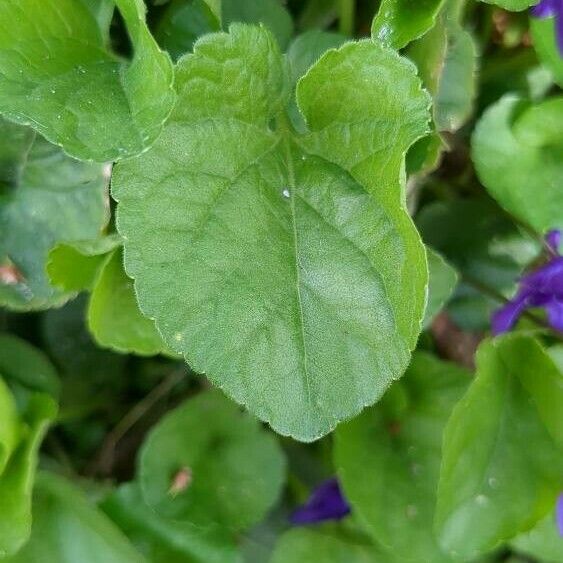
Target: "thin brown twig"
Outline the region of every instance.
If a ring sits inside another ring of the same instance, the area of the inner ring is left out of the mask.
[[[164,397],[185,377],[187,372],[185,368],[183,368],[172,372],[166,377],[148,394],[143,399],[133,406],[106,436],[93,465],[91,471],[88,472],[92,475],[110,473],[114,462],[115,450],[118,444],[134,425]]]

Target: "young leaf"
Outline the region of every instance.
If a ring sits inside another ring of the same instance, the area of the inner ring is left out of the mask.
[[[366,537],[361,534],[328,526],[318,529],[295,529],[287,532],[281,536],[276,545],[272,556],[271,563],[285,563],[289,562],[310,563],[391,563],[391,560],[386,558]]]
[[[132,280],[125,273],[123,267],[123,259],[121,250],[116,250],[106,258],[95,281],[87,312],[88,324],[90,330],[98,344],[125,353],[135,353],[141,355],[153,355],[163,352],[166,348],[152,320],[143,316],[139,309],[136,299]]]
[[[403,373],[418,336],[424,308],[427,267],[424,249],[401,200],[401,173],[406,149],[426,131],[428,98],[421,90],[412,65],[392,51],[368,41],[351,43],[324,55],[298,84],[297,101],[310,129],[303,137],[291,131],[284,113],[290,88],[286,67],[272,35],[264,28],[234,24],[229,34],[208,35],[196,44],[194,54],[181,59],[177,71],[178,103],[158,143],[140,158],[119,164],[112,185],[118,205],[118,229],[125,238],[125,269],[135,280],[141,310],[155,320],[168,345],[184,355],[195,370],[207,373],[209,378],[279,432],[306,441],[315,440],[380,397],[391,382]]]
[[[171,412],[152,430],[142,448],[139,461],[140,484],[145,501],[162,516],[200,526],[218,525],[235,530],[242,530],[259,521],[277,498],[284,480],[285,462],[282,452],[273,435],[266,433],[255,419],[240,410],[217,390],[212,390],[188,400]]]
[[[471,113],[476,92],[477,49],[471,34],[462,28],[459,22],[460,17],[454,4],[449,3],[442,11],[434,27],[423,37],[409,46],[408,55],[417,64],[425,86],[434,98],[434,119],[438,131],[455,131],[463,125]]]
[[[34,517],[32,533],[29,541],[15,556],[2,560],[8,563],[42,563],[48,561],[62,563],[145,563],[144,557],[132,547],[126,538],[105,515],[94,507],[75,486],[53,474],[41,473],[37,477],[33,498]]]
[[[70,292],[92,289],[94,283],[100,268],[106,260],[106,255],[121,244],[121,238],[117,235],[109,235],[92,240],[63,243],[56,245],[49,253],[46,269],[52,284]]]
[[[172,87],[173,73],[169,58],[159,50],[144,22],[144,3],[140,0],[115,0],[128,29],[134,50],[132,62],[125,62],[106,49],[103,35],[93,14],[83,3],[75,0],[0,0],[0,113],[21,124],[30,125],[52,142],[61,146],[68,154],[85,160],[108,161],[140,153],[156,139],[173,104],[174,96]]]
[[[17,385],[31,391],[48,393],[54,397],[58,396],[60,389],[60,381],[56,370],[45,353],[27,342],[11,334],[5,333],[0,333],[0,374],[8,380],[12,386]]]
[[[530,27],[532,34],[534,48],[538,54],[541,61],[551,72],[556,82],[563,87],[563,58],[557,46],[556,37],[556,29],[555,18],[530,18]]]
[[[427,253],[429,269],[429,290],[428,301],[423,324],[425,328],[429,326],[433,319],[444,306],[453,293],[458,281],[458,275],[456,270],[438,253],[427,247]]]
[[[455,408],[445,432],[436,514],[436,528],[445,551],[464,560],[471,559],[530,529],[554,507],[556,497],[563,487],[563,461],[559,447],[544,425],[544,420],[556,415],[553,404],[547,403],[542,389],[552,389],[551,362],[547,357],[538,358],[538,344],[528,337],[510,336],[482,343],[477,353],[477,375],[467,393]],[[558,395],[559,429],[563,422],[563,407],[560,389]],[[532,395],[527,391],[531,378],[538,378]],[[535,358],[534,364],[528,361],[529,356]]]
[[[263,24],[272,32],[278,41],[280,48],[285,49],[289,42],[293,31],[293,23],[289,13],[279,0],[221,0],[223,28],[227,30],[232,23],[239,22],[251,24]]]
[[[203,528],[187,522],[179,522],[161,517],[144,502],[139,485],[135,483],[128,483],[119,487],[101,506],[104,511],[135,544],[139,544],[152,563],[242,563],[242,558],[234,540],[227,531],[215,526]]]
[[[405,560],[443,562],[451,559],[439,549],[432,526],[440,466],[443,431],[454,406],[464,393],[470,381],[470,373],[452,364],[442,362],[430,355],[421,353],[415,355],[404,379],[390,390],[391,395],[380,404],[366,411],[359,417],[337,430],[334,459],[346,496],[367,526],[377,543],[386,547],[393,555]],[[392,401],[394,393],[399,395],[400,400]]]
[[[563,227],[563,187],[560,180],[563,175],[563,162],[560,156],[563,150],[563,130],[560,126],[563,119],[563,97],[555,97],[534,106],[513,96],[506,96],[487,110],[477,125],[472,140],[472,156],[479,178],[490,193],[509,213],[526,222],[540,232]]]
[[[20,151],[16,154],[9,153],[12,166],[0,168],[0,263],[12,269],[13,276],[0,276],[0,304],[17,310],[34,310],[62,304],[71,295],[50,285],[45,269],[48,251],[57,243],[63,241],[96,238],[105,226],[108,218],[107,199],[107,182],[101,165],[79,162],[65,155],[60,149],[38,136],[33,136],[24,143],[19,142],[28,130],[19,126],[0,121],[0,138],[15,139]]]
[[[401,49],[413,40],[420,37],[433,27],[437,15],[445,0],[418,0],[414,2],[410,0],[382,0],[378,12],[373,20],[371,32],[373,38],[396,49]]]
[[[10,555],[18,551],[30,536],[32,515],[31,498],[40,444],[51,421],[55,418],[57,409],[53,400],[47,394],[35,394],[30,397],[26,411],[22,418],[22,437],[17,448],[13,451],[3,472],[0,476],[0,505],[2,509],[2,518],[0,518],[0,551],[5,555]],[[26,563],[30,562],[29,558]]]

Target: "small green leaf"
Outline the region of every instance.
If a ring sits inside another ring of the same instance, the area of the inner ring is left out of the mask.
[[[462,28],[458,22],[450,17],[450,11],[444,10],[433,29],[420,39],[409,46],[408,55],[418,66],[424,84],[434,98],[434,119],[438,131],[455,131],[463,125],[471,114],[476,93],[477,50],[472,35]]]
[[[346,496],[367,526],[377,543],[386,547],[393,555],[406,560],[441,562],[450,561],[449,557],[440,550],[432,528],[440,466],[443,431],[454,406],[464,393],[470,381],[470,374],[456,365],[440,361],[428,354],[419,353],[415,356],[404,378],[393,387],[382,403],[364,412],[361,416],[341,427],[336,431],[335,462]],[[399,402],[393,400],[393,395],[401,394]]]
[[[555,81],[561,86],[563,86],[563,58],[557,46],[555,26],[555,18],[537,18],[531,17],[530,24],[534,47],[541,61],[551,72]]]
[[[426,311],[423,323],[424,327],[428,327],[434,318],[444,306],[451,296],[458,282],[458,275],[455,269],[438,253],[427,247],[427,253],[429,269],[429,293]]]
[[[355,532],[326,525],[321,528],[309,529],[297,529],[291,530],[282,535],[276,544],[271,563],[370,563],[391,563],[391,560],[384,555],[364,536]]]
[[[433,27],[437,16],[445,0],[382,0],[378,12],[373,20],[371,32],[373,38],[396,49],[401,49],[413,40],[420,37]]]
[[[188,400],[165,416],[150,433],[141,451],[139,463],[140,483],[145,501],[162,516],[178,521],[186,521],[199,526],[218,525],[235,530],[242,530],[259,521],[278,498],[284,480],[285,462],[282,452],[273,435],[267,433],[255,419],[240,410],[217,390],[212,390]]]
[[[47,356],[44,352],[12,334],[0,333],[0,372],[10,383],[19,385],[30,391],[45,392],[57,397],[60,390],[60,381],[56,370]]]
[[[252,24],[263,24],[273,33],[282,49],[285,49],[289,42],[293,31],[293,23],[289,13],[279,0],[221,0],[222,6],[222,15],[223,27],[226,31],[232,23],[238,22]]]
[[[536,105],[532,105],[513,96],[506,96],[485,112],[478,124],[472,137],[472,155],[478,175],[482,183],[502,207],[540,232],[563,226],[563,186],[560,180],[563,175],[563,161],[560,157],[563,150],[563,130],[560,125],[563,119],[563,97],[555,97]]]
[[[57,409],[56,405],[51,397],[45,394],[34,394],[29,399],[26,411],[22,417],[22,437],[17,447],[13,452],[3,472],[0,476],[0,504],[1,508],[0,529],[0,553],[10,555],[18,551],[29,537],[31,529],[32,510],[31,503],[32,490],[38,458],[39,447],[49,425],[56,415]]]
[[[543,563],[558,563],[563,560],[563,538],[559,533],[555,519],[555,508],[533,528],[529,531],[518,536],[510,542],[510,547],[515,551],[526,555],[534,559]]]
[[[184,355],[194,370],[207,373],[209,378],[278,432],[306,441],[317,439],[379,398],[391,382],[403,373],[418,336],[425,303],[427,268],[424,248],[404,205],[401,183],[406,149],[426,131],[428,98],[420,87],[413,65],[392,51],[370,41],[351,43],[325,54],[298,83],[297,102],[310,130],[303,136],[292,131],[285,116],[290,88],[286,67],[272,35],[264,28],[233,24],[230,32],[205,36],[196,45],[194,53],[182,59],[177,68],[178,103],[159,141],[141,158],[119,163],[112,181],[114,197],[119,200],[117,226],[124,238],[126,271],[134,280],[141,310],[155,321],[168,346]]]
[[[473,109],[473,103],[476,93],[477,52],[475,43],[470,33],[465,30],[460,26],[451,26],[447,33],[447,47],[443,70],[435,97],[435,113],[436,125],[440,131],[454,131],[460,128],[470,116]]]
[[[3,560],[8,563],[144,563],[144,557],[132,547],[126,538],[103,513],[96,509],[75,486],[53,474],[42,473],[38,475],[33,497],[34,521],[30,540],[17,555]]]
[[[446,428],[436,514],[436,527],[443,549],[463,560],[469,560],[530,529],[553,508],[557,496],[563,487],[563,462],[560,449],[542,422],[555,415],[551,404],[545,408],[543,388],[552,388],[550,360],[538,357],[538,344],[528,337],[510,335],[481,343],[477,356],[477,374],[469,390],[455,408]],[[527,390],[532,378],[545,379],[542,383],[536,383],[531,397]],[[536,357],[535,364],[528,361],[530,354]],[[560,428],[563,406],[559,405]]]
[[[109,235],[94,240],[65,243],[61,243],[54,247],[49,253],[46,269],[52,284],[70,292],[91,289],[94,283],[101,265],[105,262],[106,255],[122,243],[119,235]]]
[[[122,353],[135,353],[141,355],[154,355],[167,350],[156,328],[154,322],[141,314],[137,303],[132,280],[125,273],[123,266],[123,259],[121,250],[117,250],[106,258],[95,281],[87,313],[89,329],[100,346],[111,348]]]
[[[192,49],[194,42],[201,36],[207,33],[217,31],[221,28],[220,18],[212,9],[208,2],[204,0],[176,0],[169,5],[159,21],[155,36],[159,44],[170,53],[171,57],[175,60]]]
[[[514,11],[522,11],[536,4],[538,4],[539,0],[480,0],[483,2],[496,5],[507,10]]]
[[[107,179],[104,175],[102,166],[78,161],[66,156],[60,149],[37,135],[28,136],[28,129],[0,120],[0,137],[8,141],[0,146],[0,152],[10,139],[14,139],[19,151],[8,150],[9,160],[13,165],[6,167],[0,163],[0,265],[12,272],[10,276],[0,276],[0,304],[16,310],[34,310],[62,304],[73,295],[51,286],[45,270],[48,252],[56,244],[63,241],[97,238],[108,220],[107,195]]]
[[[134,51],[133,59],[128,63],[106,50],[104,37],[92,12],[84,3],[73,0],[0,0],[0,113],[21,124],[30,125],[52,142],[62,146],[67,153],[78,158],[104,162],[140,153],[151,145],[160,132],[173,104],[174,96],[172,87],[173,71],[169,58],[159,50],[144,22],[144,3],[140,0],[115,0],[128,29]]]
[[[202,528],[188,522],[179,522],[161,517],[144,502],[139,485],[135,483],[128,483],[121,486],[107,499],[103,502],[101,508],[119,527],[146,555],[152,563],[242,563],[242,559],[234,540],[228,532],[216,526]]]
[[[10,390],[5,383],[3,378],[0,376],[0,478],[20,438],[20,424],[14,398]],[[3,368],[0,363],[0,370]],[[2,349],[0,344],[0,353]]]

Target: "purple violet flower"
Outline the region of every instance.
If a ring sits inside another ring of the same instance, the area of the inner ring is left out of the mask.
[[[306,503],[298,508],[291,516],[290,520],[293,525],[303,525],[316,523],[331,520],[339,520],[346,516],[350,511],[350,507],[343,495],[339,484],[337,478],[330,478],[322,483],[315,489]]]
[[[558,252],[558,248],[561,241],[561,231],[553,230],[546,235],[546,242],[554,254],[548,262],[533,272],[522,277],[517,294],[506,305],[495,311],[492,317],[492,331],[495,336],[508,331],[512,328],[525,310],[534,307],[545,308],[550,326],[556,330],[563,332],[563,258]]]
[[[563,492],[558,498],[557,504],[556,507],[556,521],[558,530],[560,535],[563,536]]]
[[[563,0],[541,0],[536,6],[532,7],[531,12],[532,16],[539,18],[555,17],[556,37],[558,49],[563,57]]]

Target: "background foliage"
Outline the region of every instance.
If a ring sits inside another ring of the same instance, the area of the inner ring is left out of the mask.
[[[563,55],[558,48],[557,23],[563,20],[563,5],[543,1],[551,16],[532,17],[531,0],[0,0],[0,560],[27,563],[497,562],[563,562],[563,542],[556,525],[556,502],[563,489],[563,268],[554,230],[563,229]],[[320,482],[336,475],[350,514],[295,527],[290,516]],[[491,335],[491,314],[501,306],[527,308],[509,334]]]

